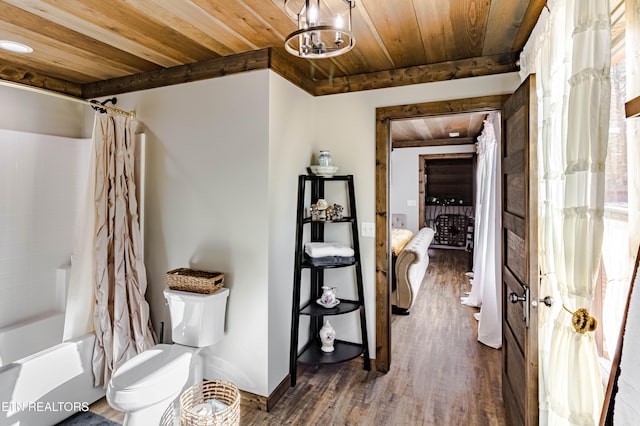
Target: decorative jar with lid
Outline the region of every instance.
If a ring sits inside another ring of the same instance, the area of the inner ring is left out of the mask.
[[[319,165],[325,167],[332,166],[332,158],[329,150],[320,150],[320,153],[318,159]]]

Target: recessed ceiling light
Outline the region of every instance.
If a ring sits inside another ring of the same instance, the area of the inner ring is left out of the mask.
[[[450,132],[449,135],[449,137],[459,137],[460,135],[460,133],[458,132]]]
[[[0,48],[9,51],[16,53],[30,53],[34,50],[29,46],[18,42],[7,40],[0,40]]]

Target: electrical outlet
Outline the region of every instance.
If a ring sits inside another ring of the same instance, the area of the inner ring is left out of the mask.
[[[375,224],[373,223],[363,222],[362,224],[361,233],[363,237],[375,237]]]

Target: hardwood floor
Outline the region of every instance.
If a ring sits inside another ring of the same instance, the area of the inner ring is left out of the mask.
[[[300,366],[297,387],[289,389],[270,413],[242,407],[241,425],[453,425],[464,424],[477,426],[506,424],[501,391],[501,376],[502,354],[500,350],[491,349],[477,342],[477,323],[472,314],[478,310],[460,304],[460,297],[471,288],[465,275],[468,265],[468,253],[452,250],[430,250],[431,261],[425,279],[409,316],[394,316],[392,327],[392,369],[386,375],[373,371],[363,371],[361,359],[339,365],[315,367]],[[122,423],[122,417],[112,413],[95,411]]]

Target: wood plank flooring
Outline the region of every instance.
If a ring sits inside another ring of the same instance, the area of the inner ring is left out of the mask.
[[[431,261],[425,279],[409,316],[394,316],[392,326],[392,369],[386,375],[373,371],[363,371],[361,359],[339,365],[314,367],[300,365],[297,386],[288,390],[272,411],[268,413],[243,407],[241,425],[453,425],[464,424],[477,426],[506,424],[501,391],[502,352],[477,343],[477,323],[472,314],[478,310],[461,304],[460,299],[470,287],[464,274],[468,266],[468,253],[454,250],[430,250]],[[103,400],[90,408],[103,416],[122,422],[122,414],[114,411]]]

